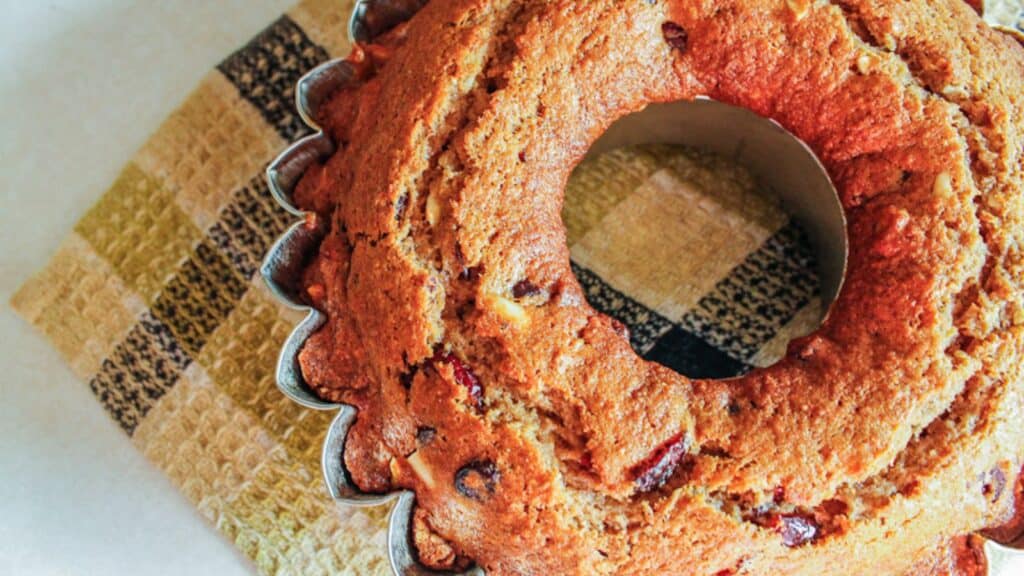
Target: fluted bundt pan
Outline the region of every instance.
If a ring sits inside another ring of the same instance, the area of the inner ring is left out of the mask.
[[[348,405],[329,402],[318,397],[304,381],[297,357],[307,338],[324,323],[324,315],[306,304],[300,294],[302,268],[309,254],[317,249],[327,227],[315,214],[298,209],[291,194],[307,167],[327,159],[335,150],[334,144],[318,125],[319,109],[331,94],[358,78],[352,65],[341,58],[317,66],[298,81],[296,88],[296,106],[303,121],[315,131],[289,147],[267,167],[268,187],[281,208],[299,218],[272,246],[259,270],[272,293],[286,306],[307,313],[287,339],[280,353],[275,380],[283,394],[310,409],[338,411],[325,437],[322,453],[323,476],[329,493],[338,502],[354,506],[391,505],[388,535],[388,556],[394,573],[403,576],[455,573],[435,571],[418,563],[411,542],[411,524],[416,495],[408,490],[384,494],[364,493],[354,484],[344,466],[343,454],[347,432],[356,419],[356,409]],[[751,113],[705,100],[685,105],[655,105],[629,123],[616,124],[592,148],[593,153],[628,144],[655,141],[702,146],[744,164],[780,195],[781,202],[808,232],[816,247],[824,310],[839,292],[845,270],[847,250],[845,220],[839,200],[823,168],[808,148],[777,125],[762,121]],[[357,0],[349,22],[348,34],[353,42],[364,42],[412,16],[426,2],[422,0]],[[1009,575],[1004,568],[1010,555],[1022,555],[1020,551],[988,541],[985,545],[991,574]],[[741,146],[732,151],[722,126],[743,134]],[[758,149],[773,151],[770,164],[759,170]],[[461,574],[483,576],[483,570],[475,567]]]

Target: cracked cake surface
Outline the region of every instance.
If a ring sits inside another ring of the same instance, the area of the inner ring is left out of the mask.
[[[413,537],[422,561],[446,569],[477,563],[490,574],[684,574],[959,573],[974,571],[969,533],[1008,524],[1016,512],[1024,430],[1024,53],[1013,38],[989,29],[963,1],[615,1],[431,0],[410,21],[352,52],[361,81],[332,96],[320,119],[338,152],[306,173],[294,196],[328,231],[302,278],[306,296],[328,319],[299,354],[304,378],[320,396],[359,408],[343,454],[352,480],[364,491],[414,490],[417,498]],[[561,213],[565,180],[593,142],[616,119],[649,103],[691,99],[702,95],[770,117],[809,144],[830,173],[847,214],[850,251],[845,286],[820,329],[791,343],[783,360],[732,380],[693,380],[636,356],[620,323],[591,309],[571,269]]]

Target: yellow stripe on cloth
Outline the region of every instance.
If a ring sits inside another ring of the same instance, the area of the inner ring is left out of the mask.
[[[276,387],[274,381],[274,370],[282,344],[296,322],[294,314],[286,314],[286,309],[274,300],[262,285],[249,290],[229,317],[214,333],[198,358],[211,377],[215,385],[232,399],[238,408],[246,411],[259,420],[262,429],[287,450],[290,458],[318,471],[322,439],[334,416],[332,412],[310,410],[300,406],[282,394]]]
[[[73,232],[65,240],[45,268],[25,283],[13,297],[12,305],[30,323],[43,333],[69,364],[76,376],[85,379],[98,370],[101,363],[116,343],[126,334],[145,307],[145,303],[125,286],[121,279],[81,236]]]
[[[185,213],[178,208],[172,195],[156,177],[146,173],[134,162],[126,166],[114,184],[75,226],[76,232],[88,241],[96,252],[110,264],[121,279],[147,303],[152,303],[173,267],[187,255],[200,233]]]
[[[343,57],[348,54],[351,49],[351,44],[348,39],[347,28],[348,12],[339,9],[339,4],[348,4],[349,2],[334,0],[304,0],[288,11],[288,15],[304,30],[311,40],[326,49],[332,57]]]
[[[287,144],[260,116],[259,111],[240,97],[237,89],[217,70],[207,75],[186,102],[169,117],[137,154],[136,163],[149,173],[160,178],[173,194],[175,202],[193,221],[198,228],[204,229],[215,223],[218,210],[226,203],[231,192],[243,185],[264,167],[268,161]]]

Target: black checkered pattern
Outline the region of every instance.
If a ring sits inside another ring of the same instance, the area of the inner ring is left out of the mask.
[[[282,16],[247,45],[224,60],[218,68],[238,89],[243,98],[249,101],[281,135],[286,140],[293,141],[309,131],[297,113],[294,103],[295,84],[305,73],[328,58],[327,51],[310,40],[302,29],[287,16]]]
[[[631,346],[642,355],[692,378],[723,378],[743,374],[751,369],[750,360],[798,311],[810,302],[819,286],[813,257],[807,236],[795,222],[790,222],[773,235],[757,250],[751,253],[677,322],[672,321],[609,286],[597,274],[574,263],[573,272],[579,280],[590,303],[594,308],[623,322],[631,330]]]
[[[90,386],[107,409],[129,435],[156,401],[174,386],[181,374],[200,352],[212,333],[227,317],[245,294],[264,254],[277,236],[283,233],[289,222],[289,215],[279,209],[273,201],[260,173],[248,185],[235,192],[229,202],[221,211],[217,220],[165,284],[149,311],[145,312],[123,341],[117,345],[113,354],[103,362],[100,371],[90,380]]]

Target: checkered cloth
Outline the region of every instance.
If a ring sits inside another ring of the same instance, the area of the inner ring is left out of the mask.
[[[279,348],[298,318],[274,301],[256,275],[258,262],[292,218],[273,204],[263,178],[264,166],[284,147],[307,131],[293,108],[293,84],[307,69],[350,50],[344,31],[351,0],[304,0],[216,68],[145,144],[98,203],[80,220],[52,260],[13,297],[13,307],[51,341],[134,443],[261,571],[268,574],[385,574],[385,509],[353,509],[333,504],[321,482],[319,455],[322,440],[333,414],[300,408],[275,389],[272,375]],[[721,377],[773,362],[791,336],[812,329],[821,311],[813,265],[801,231],[745,177],[721,178],[718,162],[659,145],[616,151],[583,163],[568,186],[564,216],[576,275],[592,304],[629,325],[638,353],[692,376]]]

